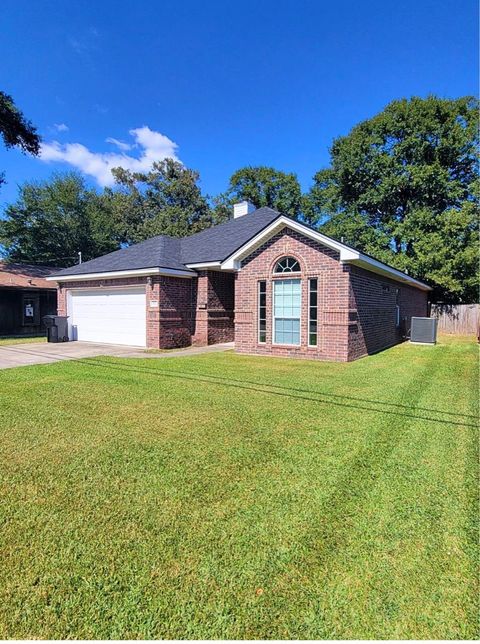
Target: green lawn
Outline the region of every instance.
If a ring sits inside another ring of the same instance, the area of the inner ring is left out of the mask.
[[[17,344],[30,343],[46,342],[46,336],[0,336],[0,346],[5,346]]]
[[[403,345],[349,365],[239,356],[232,353],[162,359],[90,359],[0,371],[0,638],[373,638],[464,639],[477,637],[477,439],[477,348],[473,341],[444,339],[435,347]]]

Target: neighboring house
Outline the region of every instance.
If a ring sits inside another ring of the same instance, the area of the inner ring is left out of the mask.
[[[234,206],[234,219],[183,239],[160,236],[62,271],[49,278],[58,281],[59,313],[69,315],[71,337],[79,340],[143,346],[160,349],[234,341],[237,352],[343,361],[352,360],[401,342],[412,315],[426,316],[429,286],[346,245],[328,237],[269,208],[254,209],[246,201]]]
[[[0,335],[37,335],[45,332],[45,328],[42,322],[42,316],[49,314],[55,314],[57,307],[57,291],[53,283],[44,278],[59,270],[58,268],[4,262],[0,262]]]

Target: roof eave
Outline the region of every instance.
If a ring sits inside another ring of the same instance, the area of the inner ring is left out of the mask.
[[[432,291],[430,286],[413,278],[346,245],[287,217],[281,215],[269,225],[233,253],[221,263],[221,269],[226,270],[240,270],[242,260],[254,251],[258,247],[267,241],[282,229],[288,227],[321,244],[339,253],[340,262],[354,264],[372,272],[383,275],[391,279],[405,283],[425,291]]]
[[[149,267],[151,268],[110,271],[83,273],[79,273],[64,275],[55,275],[45,278],[49,281],[61,282],[80,281],[87,281],[99,279],[112,279],[158,275],[171,276],[176,277],[191,278],[195,276],[195,272],[191,270],[172,269],[159,267]]]
[[[359,257],[351,260],[344,260],[345,263],[349,263],[369,271],[409,285],[425,291],[431,291],[432,287],[420,281],[415,279],[408,275],[370,257],[359,253]]]
[[[197,270],[210,269],[221,268],[221,261],[207,261],[209,262],[187,263],[186,262],[185,266],[190,269]]]

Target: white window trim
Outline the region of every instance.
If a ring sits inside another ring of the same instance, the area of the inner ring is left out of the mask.
[[[265,284],[265,299],[266,301],[267,285],[267,280],[258,280],[257,285],[257,344],[262,344],[262,345],[266,344],[266,328],[265,331],[265,340],[263,341],[260,340],[260,319],[261,321],[260,314],[260,286],[262,282]],[[265,317],[266,315],[266,305],[265,307]],[[265,325],[266,323],[266,316],[265,318]]]
[[[276,318],[275,313],[275,284],[281,281],[285,281],[289,279],[284,277],[283,280],[273,280],[272,282],[273,286],[272,291],[272,346],[293,347],[300,347],[302,339],[302,280],[297,277],[296,280],[300,282],[300,317],[288,317]],[[275,342],[275,319],[286,319],[299,320],[299,344],[281,343]]]
[[[311,348],[318,348],[318,338],[319,334],[318,333],[318,287],[319,281],[317,276],[312,278],[308,278],[308,304],[307,302],[308,310],[307,333],[307,346]],[[310,323],[312,320],[310,316],[311,304],[311,280],[316,278],[317,284],[317,291],[316,289],[317,297],[317,303],[316,307],[317,315],[316,321],[317,327],[316,336],[317,340],[316,344],[310,344]]]
[[[395,323],[396,329],[400,328],[401,324],[400,308],[400,304],[396,304],[396,312]]]
[[[289,255],[284,255],[278,259],[275,264],[273,271],[273,275],[294,275],[301,274],[301,269],[294,271],[290,270],[286,270],[278,271],[276,270],[280,263],[284,260],[291,260],[295,263],[300,267],[299,261],[293,256]]]

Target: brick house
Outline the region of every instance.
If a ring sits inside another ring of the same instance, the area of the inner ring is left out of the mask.
[[[142,346],[160,349],[234,341],[236,352],[341,361],[349,361],[394,345],[405,337],[412,316],[426,316],[429,286],[342,243],[328,237],[269,208],[254,209],[246,201],[234,206],[234,219],[183,239],[160,236],[62,271],[49,278],[58,282],[58,314],[69,315],[70,339]]]

